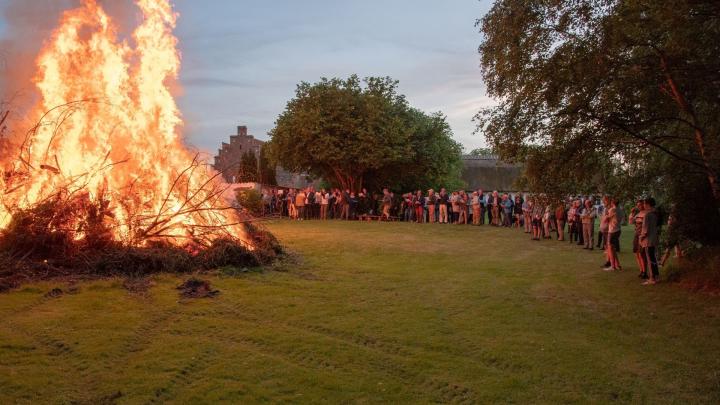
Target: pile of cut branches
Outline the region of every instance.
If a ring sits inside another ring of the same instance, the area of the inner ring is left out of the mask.
[[[56,198],[48,199],[30,209],[14,211],[10,224],[0,233],[0,292],[14,288],[24,283],[35,280],[70,277],[123,276],[138,277],[162,272],[173,273],[185,273],[214,269],[226,266],[241,267],[254,267],[270,264],[282,253],[282,248],[275,237],[258,225],[246,221],[244,227],[248,242],[229,236],[216,239],[207,245],[191,241],[184,245],[177,245],[161,240],[148,240],[142,245],[131,245],[114,240],[104,218],[107,213],[107,205],[100,200],[92,199],[86,194],[80,193],[70,197],[59,194]]]

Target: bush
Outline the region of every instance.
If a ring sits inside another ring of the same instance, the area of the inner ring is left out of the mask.
[[[720,247],[716,246],[712,247],[699,247],[695,246],[685,250],[684,256],[673,263],[667,269],[667,281],[676,282],[684,287],[694,291],[700,291],[715,294],[720,294]]]
[[[252,215],[259,216],[263,214],[263,206],[262,197],[261,193],[253,189],[249,189],[245,190],[238,191],[236,196],[236,200],[240,207],[245,210]]]

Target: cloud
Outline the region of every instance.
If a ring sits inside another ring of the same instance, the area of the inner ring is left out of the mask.
[[[257,83],[250,81],[243,81],[212,77],[192,77],[188,78],[181,78],[181,84],[186,87],[221,87],[225,88],[229,87],[234,88],[241,88],[258,87]]]

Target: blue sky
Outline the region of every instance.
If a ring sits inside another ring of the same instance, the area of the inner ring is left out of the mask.
[[[175,0],[176,9],[180,14],[177,30],[183,60],[181,79],[184,94],[178,99],[185,118],[185,132],[188,142],[201,149],[212,152],[241,124],[248,126],[250,133],[264,140],[300,81],[314,82],[323,77],[346,77],[353,73],[363,76],[390,76],[400,81],[399,91],[406,95],[412,105],[429,112],[444,111],[457,139],[468,149],[484,145],[481,135],[473,135],[472,117],[481,107],[493,103],[485,94],[480,72],[477,48],[481,37],[473,23],[488,10],[491,2],[474,0],[305,0]],[[4,22],[0,19],[0,38],[3,34]]]

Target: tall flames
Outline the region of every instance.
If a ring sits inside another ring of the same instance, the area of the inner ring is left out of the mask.
[[[178,108],[168,86],[178,75],[180,60],[173,31],[177,17],[167,0],[135,0],[144,18],[132,35],[132,41],[119,40],[116,26],[96,0],[84,0],[82,6],[64,13],[58,26],[38,57],[35,82],[42,99],[34,113],[37,124],[18,141],[19,154],[2,158],[0,228],[7,228],[16,212],[29,209],[50,200],[61,200],[69,204],[84,201],[96,206],[95,211],[114,240],[137,245],[160,239],[179,245],[188,242],[210,242],[219,237],[232,237],[245,241],[245,235],[236,212],[229,208],[223,194],[227,187],[216,172],[212,171],[184,146],[178,129],[182,122]],[[88,238],[87,218],[78,218],[72,225],[74,238]]]

